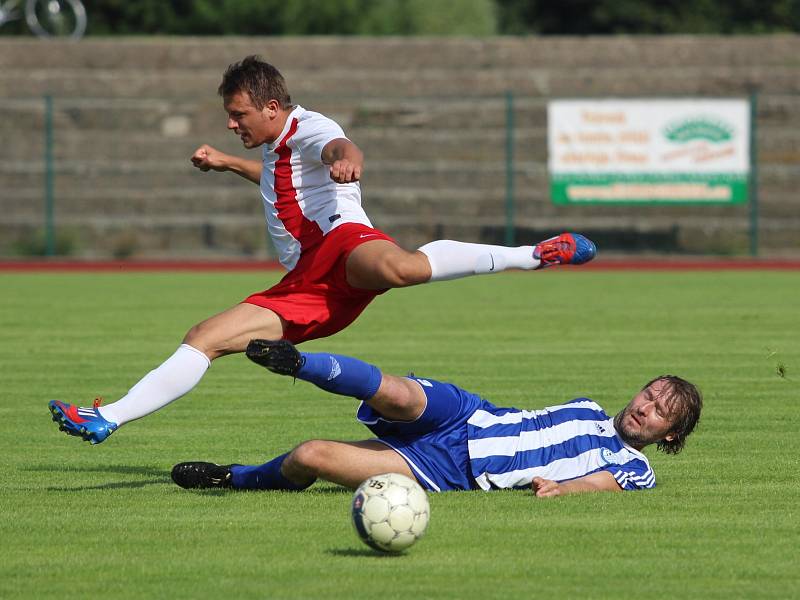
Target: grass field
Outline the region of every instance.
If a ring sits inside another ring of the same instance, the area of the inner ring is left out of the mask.
[[[502,405],[537,408],[587,394],[613,413],[620,409],[646,380],[669,371],[694,381],[704,390],[706,407],[700,425],[681,455],[666,456],[647,449],[660,484],[654,491],[541,499],[524,492],[463,492],[431,496],[432,521],[426,537],[403,556],[377,556],[357,539],[348,519],[350,492],[321,482],[305,493],[185,491],[172,484],[168,470],[179,461],[262,462],[308,437],[362,439],[370,435],[352,419],[356,402],[269,374],[239,356],[218,360],[195,391],[158,413],[126,426],[96,448],[59,433],[45,406],[49,398],[88,402],[97,394],[112,402],[171,353],[192,324],[273,283],[278,274],[0,275],[0,433],[3,439],[0,535],[0,598],[456,598],[583,597],[800,598],[800,314],[800,273],[615,273],[575,272],[513,273],[393,291],[378,299],[350,329],[330,339],[305,344],[304,348],[353,354],[391,371],[451,380]]]

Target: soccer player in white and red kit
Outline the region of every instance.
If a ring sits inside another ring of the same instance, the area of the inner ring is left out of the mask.
[[[411,253],[401,248],[386,234],[374,228],[361,206],[360,180],[364,155],[332,119],[292,104],[283,76],[273,66],[252,55],[228,68],[219,89],[228,117],[227,128],[239,135],[246,149],[264,147],[261,162],[225,154],[205,144],[198,148],[190,160],[202,171],[231,171],[259,185],[269,231],[281,263],[289,272],[276,286],[248,297],[243,302],[192,327],[175,353],[138,382],[124,397],[108,406],[84,408],[58,401],[49,402],[53,417],[67,433],[97,444],[123,424],[156,411],[191,390],[199,382],[215,358],[244,351],[250,339],[287,339],[294,343],[331,335],[352,323],[375,296],[394,288],[515,268],[529,270],[562,264],[583,264],[596,255],[595,244],[579,234],[565,233],[535,245],[512,248],[447,240],[434,241]]]

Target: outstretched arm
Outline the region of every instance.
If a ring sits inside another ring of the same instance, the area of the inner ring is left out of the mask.
[[[332,180],[338,183],[349,183],[359,181],[363,167],[363,152],[352,142],[343,138],[339,138],[330,141],[324,146],[321,156],[323,163],[330,166],[330,176]]]
[[[204,144],[195,151],[191,158],[193,165],[202,171],[206,172],[210,170],[219,171],[230,171],[256,184],[260,183],[262,167],[261,161],[254,161],[223,153],[208,145]]]
[[[600,471],[583,477],[567,481],[561,483],[539,477],[535,477],[532,481],[531,486],[534,493],[537,497],[550,497],[576,493],[608,491],[617,492],[622,491],[612,474],[607,471]]]

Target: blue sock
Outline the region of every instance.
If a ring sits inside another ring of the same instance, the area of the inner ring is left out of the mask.
[[[338,394],[353,397],[360,400],[368,400],[376,394],[380,385],[382,377],[380,370],[375,366],[351,357],[324,353],[310,353],[300,352],[305,361],[296,374],[297,378],[310,382],[327,391]]]
[[[286,490],[298,491],[308,488],[313,482],[306,485],[298,485],[286,478],[281,472],[281,466],[289,452],[273,459],[265,464],[257,466],[233,465],[231,469],[233,487],[239,489]]]

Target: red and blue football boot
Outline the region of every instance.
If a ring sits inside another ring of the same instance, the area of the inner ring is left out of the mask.
[[[539,269],[563,264],[579,265],[591,261],[597,254],[596,246],[592,241],[582,235],[575,233],[564,233],[538,243],[534,248],[533,257],[540,261]]]
[[[59,429],[69,435],[78,436],[94,445],[102,442],[117,429],[118,425],[103,418],[97,409],[101,402],[99,398],[94,401],[92,408],[84,408],[54,400],[49,402],[49,409],[52,414],[52,419],[59,424]]]

